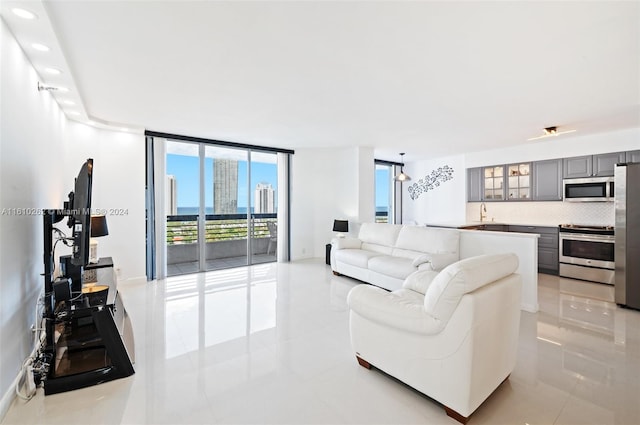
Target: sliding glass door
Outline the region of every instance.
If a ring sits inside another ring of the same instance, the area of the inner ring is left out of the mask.
[[[167,272],[168,276],[199,271],[214,270],[275,261],[277,257],[277,181],[278,172],[276,154],[193,142],[168,141],[166,159],[167,189],[166,193],[167,229]]]
[[[247,189],[249,193],[248,199],[251,206],[251,215],[250,219],[251,227],[250,250],[253,264],[276,261],[277,245],[277,217],[278,193],[277,180],[278,182],[277,153],[250,152],[250,169]]]

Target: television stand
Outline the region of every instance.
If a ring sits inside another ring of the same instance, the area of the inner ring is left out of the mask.
[[[132,363],[134,352],[133,336],[131,323],[117,290],[117,284],[111,257],[107,257],[85,268],[96,275],[95,282],[83,284],[82,294],[72,299],[56,303],[51,316],[47,322],[47,333],[52,336],[51,341],[46,350],[51,358],[47,377],[43,380],[45,395],[49,395],[81,388],[129,376],[135,373]]]

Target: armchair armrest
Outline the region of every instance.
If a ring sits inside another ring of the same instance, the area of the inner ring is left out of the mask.
[[[333,238],[332,241],[333,249],[361,249],[362,242],[360,239],[352,237],[345,237],[343,238]]]
[[[377,287],[362,284],[355,287],[349,292],[347,301],[351,310],[367,319],[377,323],[398,329],[414,333],[430,335],[437,334],[442,330],[440,321],[426,312],[422,303],[417,303],[413,300]]]

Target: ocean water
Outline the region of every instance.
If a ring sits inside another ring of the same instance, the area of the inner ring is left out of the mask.
[[[178,215],[196,215],[200,212],[198,207],[178,207],[177,210]],[[376,212],[383,212],[388,213],[388,207],[384,206],[376,206]],[[238,207],[236,214],[247,214],[247,208],[245,207]],[[205,209],[205,214],[209,215],[213,213],[213,207],[209,207]],[[252,210],[253,212],[253,207]]]

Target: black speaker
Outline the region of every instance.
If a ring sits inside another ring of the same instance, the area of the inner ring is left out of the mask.
[[[53,288],[55,303],[71,299],[71,283],[70,279],[66,278],[58,278],[52,284]]]
[[[61,272],[63,277],[71,279],[71,284],[72,292],[79,293],[82,289],[82,279],[83,267],[72,264],[72,255],[60,256],[60,262]]]

